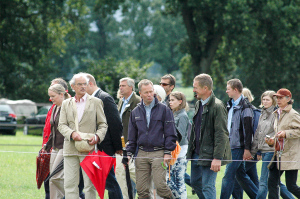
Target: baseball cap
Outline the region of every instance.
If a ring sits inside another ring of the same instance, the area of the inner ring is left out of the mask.
[[[291,97],[292,97],[292,96],[291,92],[287,89],[285,88],[281,88],[283,89],[279,89],[276,94],[272,95],[274,96],[285,97],[283,96]]]

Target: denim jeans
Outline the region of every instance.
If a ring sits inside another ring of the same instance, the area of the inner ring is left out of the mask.
[[[268,182],[269,170],[267,167],[269,164],[268,160],[270,162],[274,154],[274,152],[268,152],[266,153],[262,153],[262,160],[261,175],[259,184],[259,188],[258,193],[256,199],[264,199],[267,197],[268,187]],[[289,192],[284,184],[280,183],[281,197],[284,199],[294,199],[293,195]]]
[[[173,166],[171,166],[170,177],[170,179],[168,174],[167,177],[167,183],[176,199],[186,199],[187,197],[186,185],[185,184],[184,178],[187,166],[187,161],[185,157],[181,157],[183,158],[178,158]]]
[[[190,186],[191,188],[191,181],[190,174],[189,176],[186,172],[184,178],[186,184]]]
[[[109,199],[123,199],[123,198],[122,194],[121,189],[117,181],[115,175],[114,168],[113,166],[110,172],[107,177],[106,181],[106,185],[105,187],[108,192]]]
[[[192,160],[191,163],[191,184],[197,194],[197,196],[201,199],[215,199],[216,197],[216,191],[215,184],[217,176],[217,172],[210,170],[210,166],[202,166],[198,165],[198,160]],[[195,153],[193,153],[192,158],[193,159],[197,159],[200,157]]]
[[[254,184],[255,184],[258,189],[259,185],[259,182],[258,177],[256,163],[257,165],[257,158],[255,155],[254,161],[246,161],[245,164],[245,169],[246,173]],[[235,199],[242,199],[243,197],[243,189],[240,185],[237,179],[235,181],[233,193],[232,194]],[[236,174],[239,175],[239,173]]]
[[[300,198],[300,187],[297,186],[297,184],[298,170],[291,170],[279,171],[277,167],[277,163],[275,164],[274,162],[275,166],[269,170],[268,187],[269,193],[268,198],[271,199],[275,199],[279,198],[278,195],[279,190],[278,185],[280,177],[281,176],[284,171],[285,173],[286,185],[289,192],[290,192],[296,196],[298,198]],[[283,191],[284,190],[280,190],[281,194]]]
[[[222,199],[229,199],[233,191],[234,187],[234,183],[236,176],[238,181],[241,186],[245,191],[250,198],[255,198],[257,193],[258,189],[254,183],[253,183],[248,175],[246,175],[245,166],[243,160],[244,149],[240,149],[233,149],[231,150],[232,154],[232,160],[234,161],[229,164],[227,164],[224,176],[222,180],[221,196],[219,197]],[[237,161],[237,160],[241,160],[242,161]]]

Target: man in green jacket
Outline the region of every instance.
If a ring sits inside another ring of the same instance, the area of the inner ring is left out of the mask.
[[[126,77],[119,80],[119,85],[120,93],[123,97],[120,100],[118,104],[118,109],[123,126],[123,134],[125,141],[126,142],[127,142],[128,134],[128,127],[130,115],[132,110],[136,107],[139,102],[140,104],[141,98],[135,94],[135,81],[128,77]],[[127,188],[125,172],[123,164],[121,163],[123,156],[121,156],[117,155],[116,170],[116,177],[121,189],[123,195],[123,199],[128,199],[128,188]],[[133,190],[135,190],[135,185],[136,181],[135,174],[135,166],[133,161],[129,161],[129,168],[131,180],[132,180]]]
[[[193,92],[195,93],[198,100],[195,106],[195,113],[193,119],[193,124],[187,155],[187,159],[192,159],[191,166],[191,184],[199,198],[207,198],[211,199],[216,198],[216,191],[215,184],[217,173],[221,169],[221,165],[227,164],[231,162],[231,153],[229,140],[229,136],[227,128],[227,112],[223,102],[216,98],[212,90],[213,86],[212,78],[207,74],[200,74],[194,78],[193,85]]]

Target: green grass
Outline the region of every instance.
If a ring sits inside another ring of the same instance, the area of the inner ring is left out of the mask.
[[[33,199],[37,198],[40,199],[44,198],[44,189],[43,187],[38,191],[35,178],[36,166],[36,157],[41,147],[42,141],[42,136],[33,136],[29,135],[25,136],[22,131],[17,131],[17,136],[12,136],[0,135],[0,198],[11,199],[21,198],[24,199]],[[222,179],[224,175],[225,167],[224,165],[218,174],[216,182],[217,198],[219,197],[221,190]],[[187,185],[188,199],[196,199],[197,197],[192,194],[191,188]],[[261,161],[257,163],[257,167],[258,175],[260,176]],[[285,181],[284,174],[281,178],[283,184]],[[188,173],[190,173],[190,161],[188,167]],[[248,198],[246,194],[244,194],[244,199]],[[298,186],[300,183],[300,181],[298,177]],[[109,198],[108,197],[106,192],[105,198]],[[21,146],[23,145],[31,145],[29,146]]]
[[[17,131],[17,136],[1,136],[0,143],[0,194],[1,198],[11,199],[20,198],[26,198],[30,199],[39,198],[44,198],[44,188],[38,190],[35,179],[36,167],[36,156],[37,156],[42,144],[42,137],[30,136],[24,136],[22,131]],[[34,145],[32,146],[15,146],[17,145]]]

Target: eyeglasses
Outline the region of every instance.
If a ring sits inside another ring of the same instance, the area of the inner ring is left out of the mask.
[[[160,82],[160,85],[165,86],[170,85],[170,84]]]
[[[77,83],[76,85],[80,87],[83,86],[87,86],[87,83]]]

